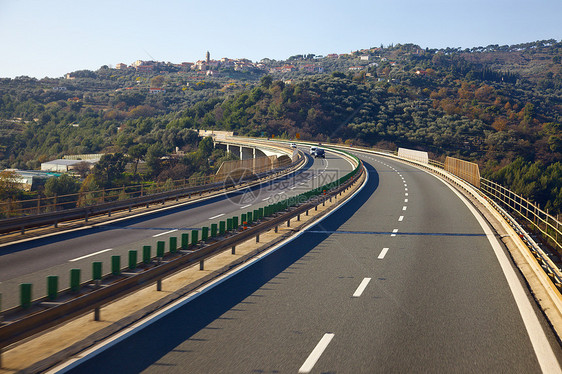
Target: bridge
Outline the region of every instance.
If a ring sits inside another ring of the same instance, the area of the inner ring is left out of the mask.
[[[470,371],[559,372],[562,353],[558,340],[559,313],[556,275],[547,275],[521,245],[521,237],[473,185],[411,153],[398,158],[386,152],[347,149],[363,162],[366,172],[348,198],[315,221],[297,227],[296,217],[285,231],[298,230],[251,260],[245,260],[224,277],[216,279],[124,330],[108,341],[104,341],[52,369],[63,372],[182,372],[427,372]],[[4,247],[0,262],[1,286],[31,274],[41,280],[55,268],[67,270],[83,262],[85,270],[93,259],[109,262],[111,254],[152,241],[174,235],[172,231],[200,227],[229,214],[261,207],[280,193],[297,194],[334,180],[354,169],[349,157],[328,148],[326,160],[309,160],[303,170],[287,179],[255,188],[249,201],[247,193],[214,198],[189,207],[113,223],[103,228]],[[11,349],[6,352],[3,367],[9,367]],[[41,259],[31,265],[29,258]]]

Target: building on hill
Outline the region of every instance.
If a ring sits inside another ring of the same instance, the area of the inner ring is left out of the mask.
[[[89,161],[81,160],[76,160],[58,159],[50,161],[41,163],[41,170],[43,171],[60,172],[64,173],[73,170],[76,165],[83,162],[87,162],[93,165],[93,163]]]

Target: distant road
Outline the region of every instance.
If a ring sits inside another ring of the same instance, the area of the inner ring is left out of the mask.
[[[523,293],[523,304],[533,305],[528,311],[520,312],[488,237],[467,207],[445,184],[418,169],[379,157],[363,156],[369,171],[369,179],[364,189],[351,201],[287,245],[218,284],[133,334],[121,340],[69,371],[79,373],[119,372],[176,373],[413,373],[425,372],[528,373],[559,372],[562,350],[527,292]],[[535,327],[523,323],[523,318],[537,322]],[[531,342],[528,328],[536,339]]]

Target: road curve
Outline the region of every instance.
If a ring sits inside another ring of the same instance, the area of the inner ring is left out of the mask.
[[[377,156],[362,155],[370,178],[356,197],[283,247],[162,315],[151,323],[68,367],[64,371],[80,373],[114,372],[179,373],[289,373],[486,372],[508,372],[521,373],[560,372],[561,348],[532,300],[530,310],[521,311],[487,235],[474,215],[447,185],[419,169]],[[546,356],[530,340],[529,328],[524,321],[526,312],[533,314],[540,330],[530,333],[544,336]]]
[[[16,305],[19,301],[19,283],[33,283],[34,297],[46,294],[46,277],[50,275],[59,275],[59,285],[69,285],[69,269],[80,268],[84,279],[91,276],[92,262],[101,260],[105,274],[110,272],[112,255],[121,255],[123,265],[129,250],[135,249],[140,251],[143,245],[152,245],[154,255],[157,240],[167,241],[170,236],[180,237],[183,233],[216,223],[232,216],[244,213],[331,182],[352,170],[352,165],[336,153],[328,153],[325,159],[309,159],[306,166],[293,176],[286,177],[251,188],[219,196],[200,202],[166,210],[159,213],[154,213],[91,228],[0,247],[0,294],[2,294],[2,308],[6,309]]]

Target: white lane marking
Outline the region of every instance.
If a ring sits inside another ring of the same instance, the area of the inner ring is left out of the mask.
[[[250,204],[240,207],[240,209],[244,209],[251,206],[253,204]]]
[[[368,284],[371,280],[371,278],[364,278],[352,296],[355,297],[360,297],[364,291]]]
[[[168,231],[151,236],[153,237],[157,237],[167,234],[177,231],[178,231],[178,229],[174,229],[169,231]]]
[[[296,186],[292,187],[290,189],[292,190],[296,188]]]
[[[406,199],[405,198],[404,203],[408,203],[408,199]]]
[[[86,258],[112,250],[113,250],[112,248],[108,248],[97,252],[86,255],[73,259],[69,260],[69,262],[73,262],[81,260],[85,258]]]
[[[531,342],[542,371],[544,373],[561,373],[562,369],[550,345],[545,333],[533,308],[531,303],[527,297],[523,286],[519,280],[507,256],[504,252],[497,238],[489,225],[476,210],[459,192],[442,180],[436,177],[456,194],[458,198],[462,201],[477,220],[482,228],[491,245],[513,295]]]
[[[331,333],[326,333],[319,342],[313,350],[299,370],[298,373],[309,373],[313,368],[316,363],[333,338],[335,334]]]
[[[405,193],[405,196],[409,196],[409,194],[407,193]]]
[[[407,206],[403,206],[402,210],[405,211],[407,210]]]
[[[225,215],[225,213],[221,213],[221,214],[211,217],[208,219],[210,220],[218,218],[224,215]]]
[[[407,187],[408,186],[405,182],[404,185],[404,187]]]
[[[261,200],[264,201],[271,199],[271,197],[268,197],[263,199]]]
[[[408,188],[405,188],[405,191],[408,191]]]
[[[391,233],[391,237],[395,237],[397,232],[398,232],[398,229],[394,229],[392,235]]]
[[[387,253],[389,249],[390,248],[383,248],[378,257],[378,259],[384,259],[384,258]]]
[[[400,222],[402,222],[404,218],[404,216],[400,216],[398,220]]]

